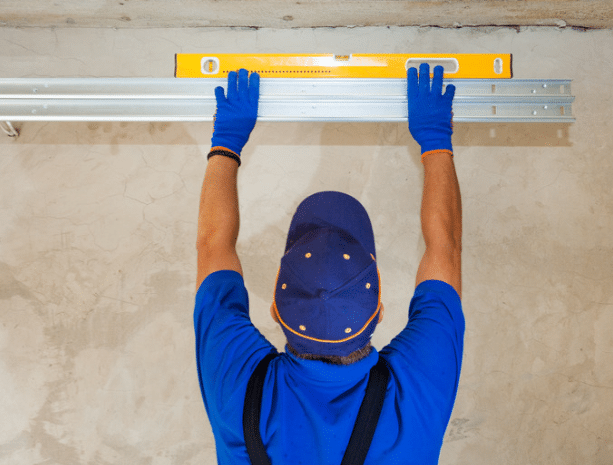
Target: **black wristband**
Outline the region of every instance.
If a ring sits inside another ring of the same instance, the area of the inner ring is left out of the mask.
[[[216,151],[212,151],[208,154],[207,159],[208,160],[213,156],[218,155],[222,155],[233,159],[238,162],[238,166],[240,167],[241,163],[240,157],[233,153],[229,151],[223,150],[214,150]]]

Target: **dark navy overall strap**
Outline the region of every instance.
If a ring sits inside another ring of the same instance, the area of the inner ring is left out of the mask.
[[[374,435],[385,398],[389,376],[389,369],[380,355],[377,364],[371,368],[365,396],[359,410],[356,422],[346,451],[341,465],[358,465],[364,463]],[[248,383],[245,399],[243,419],[243,427],[246,446],[252,465],[271,465],[262,441],[259,429],[261,404],[264,381],[270,361],[279,354],[268,354],[257,366]]]
[[[262,399],[264,382],[268,366],[271,360],[275,358],[278,354],[271,353],[266,356],[257,366],[248,383],[247,388],[244,405],[243,420],[243,428],[245,441],[247,449],[252,465],[272,465],[267,455],[262,441],[259,429],[261,404]]]
[[[386,394],[389,377],[389,370],[383,358],[380,354],[377,364],[371,368],[368,382],[364,399],[361,405],[351,437],[341,465],[355,465],[364,463],[374,435],[380,415]]]

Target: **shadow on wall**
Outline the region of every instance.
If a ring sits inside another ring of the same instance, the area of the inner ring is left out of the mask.
[[[118,122],[28,122],[13,124],[20,132],[20,136],[15,139],[0,135],[1,144],[11,143],[22,144],[61,145],[185,145],[208,146],[214,129],[212,123]],[[327,123],[323,122],[305,123],[288,122],[282,123],[259,122],[256,126],[249,141],[267,145],[284,145],[373,146],[404,146],[414,143],[406,123]],[[569,134],[569,123],[454,123],[453,147],[570,147]],[[370,130],[365,130],[364,125],[371,125]],[[306,137],[314,132],[318,137]],[[379,126],[377,131],[371,126]]]

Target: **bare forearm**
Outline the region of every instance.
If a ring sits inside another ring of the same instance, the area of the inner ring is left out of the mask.
[[[202,188],[199,213],[197,247],[203,247],[222,244],[235,247],[239,231],[239,212],[237,184],[238,163],[234,160],[224,156],[214,156],[209,159]]]
[[[434,153],[424,157],[424,183],[421,213],[422,230],[426,247],[443,247],[454,252],[461,252],[462,244],[462,211],[460,190],[453,159],[448,153]]]

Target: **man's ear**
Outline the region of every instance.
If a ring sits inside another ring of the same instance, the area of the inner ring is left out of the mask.
[[[274,303],[272,303],[270,308],[270,312],[273,319],[276,323],[279,323],[279,321],[275,312],[274,311]]]

